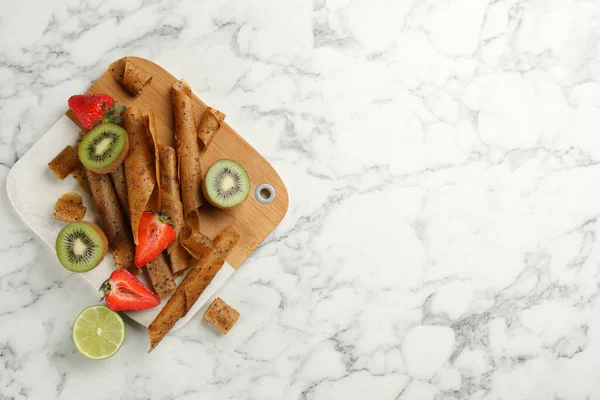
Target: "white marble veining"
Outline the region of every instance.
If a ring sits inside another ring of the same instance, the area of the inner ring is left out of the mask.
[[[600,399],[600,249],[596,239],[600,229],[600,5],[599,1],[507,0],[300,0],[222,1],[23,0],[0,2],[0,179],[4,187],[8,170],[64,112],[68,96],[83,91],[114,60],[126,54],[149,58],[190,82],[204,100],[227,113],[228,122],[273,163],[290,190],[290,210],[284,221],[218,294],[243,314],[238,324],[227,337],[217,335],[198,318],[168,338],[148,356],[145,329],[130,321],[125,345],[113,359],[91,363],[76,352],[70,338],[71,322],[82,308],[97,301],[97,294],[78,278],[57,266],[53,255],[15,215],[3,189],[0,196],[0,399],[414,399]]]

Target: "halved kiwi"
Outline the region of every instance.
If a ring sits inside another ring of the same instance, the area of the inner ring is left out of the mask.
[[[204,196],[209,203],[218,208],[230,208],[239,204],[245,200],[250,190],[250,182],[248,174],[244,167],[237,162],[232,160],[224,159],[217,162],[210,167],[203,182],[202,189]]]
[[[111,123],[103,123],[90,131],[84,135],[79,144],[78,151],[79,159],[85,167],[98,174],[106,174],[114,171],[124,160],[128,152],[129,146],[128,136],[125,130],[119,126]]]
[[[91,270],[99,264],[107,252],[108,245],[108,241],[102,230],[95,224],[84,221],[70,223],[63,228],[58,235],[55,246],[58,258],[61,264],[67,269],[73,272],[85,272]]]

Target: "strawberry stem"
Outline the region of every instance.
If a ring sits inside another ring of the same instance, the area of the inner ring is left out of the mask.
[[[170,222],[171,218],[171,217],[164,212],[164,210],[158,211],[160,212],[155,213],[158,219],[161,223],[165,223]]]
[[[124,105],[116,108],[114,103],[107,109],[107,103],[103,102],[102,108],[104,112],[103,117],[97,120],[93,123],[92,128],[96,127],[97,125],[105,123],[109,123],[118,124],[122,122],[124,118],[120,114],[128,108]]]
[[[100,301],[103,301],[108,294],[110,293],[112,288],[110,283],[110,279],[108,279],[104,281],[99,290],[100,291],[103,293],[102,297]]]

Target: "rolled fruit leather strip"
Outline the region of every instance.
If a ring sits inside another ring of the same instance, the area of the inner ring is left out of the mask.
[[[85,167],[81,163],[72,173],[73,178],[77,181],[79,185],[87,194],[92,195],[88,180]],[[79,144],[86,132],[82,130],[78,133],[76,145],[76,148],[78,148]]]
[[[186,315],[223,265],[228,254],[238,241],[240,236],[233,226],[227,226],[214,240],[214,249],[194,265],[177,288],[165,306],[148,328],[148,333],[150,341],[150,350],[151,352],[172,328],[178,320]]]
[[[168,247],[167,251],[172,272],[176,275],[183,273],[189,266],[188,260],[189,256],[185,249],[180,245],[180,231],[183,226],[183,207],[180,199],[179,182],[177,178],[177,160],[175,151],[172,147],[160,144],[158,154],[160,169],[160,176],[159,180],[161,187],[161,208],[165,213],[171,217],[171,222],[176,230],[177,236],[174,242]]]
[[[131,228],[134,233],[134,241],[137,245],[138,240],[137,236],[142,215],[145,211],[158,211],[160,203],[160,191],[157,176],[157,164],[155,158],[155,151],[154,136],[152,131],[151,116],[142,116],[138,108],[132,107],[124,111],[124,128],[129,136],[130,150],[124,162],[131,223]],[[146,266],[151,282],[157,286],[153,287],[159,296],[164,296],[170,292],[170,288],[175,286],[175,282],[167,263],[164,257],[161,256]]]
[[[146,123],[138,108],[132,107],[123,112],[124,120],[123,126],[129,136],[130,150],[124,162],[129,208],[131,223],[131,230],[133,234],[134,243],[138,243],[137,237],[138,233],[139,225],[143,212],[149,210],[157,210],[159,203],[159,194],[157,189],[157,182],[154,158],[147,140]]]
[[[101,226],[109,241],[109,248],[113,256],[115,267],[118,269],[126,269],[135,274],[139,273],[134,263],[135,249],[128,225],[125,221],[122,211],[111,180],[109,175],[99,175],[85,168],[93,199],[100,217]]]
[[[201,271],[195,282],[193,281],[185,286],[186,310],[186,314],[191,308],[224,264],[226,257],[239,240],[240,236],[239,232],[231,225],[229,225],[219,233],[215,239],[216,243],[210,252],[199,261],[194,268],[199,264]]]
[[[200,221],[198,213],[198,209],[203,203],[200,192],[201,182],[200,149],[195,124],[191,90],[186,81],[182,80],[173,85],[172,89],[175,133],[178,161],[178,176],[181,189],[181,194],[186,231],[194,234],[195,243],[207,244],[211,241],[200,233]],[[198,252],[189,249],[180,237],[180,243],[193,256],[197,256]]]
[[[125,218],[126,222],[130,224],[130,215],[128,199],[128,195],[126,183],[126,178],[125,174],[124,163],[121,163],[114,171],[110,173],[111,179]],[[78,137],[77,144],[78,146],[86,132],[84,131],[80,131]],[[115,107],[119,107],[118,102],[115,102]],[[122,121],[121,123],[118,125],[122,125]]]
[[[200,232],[200,219],[198,213],[194,211],[186,220],[186,222],[180,233],[180,243],[194,259],[198,260],[200,259],[211,251],[213,247],[213,243],[210,239]]]
[[[116,170],[110,173],[111,179],[113,183],[115,190],[117,196],[123,212],[125,218],[127,222],[130,222],[130,217],[128,197],[126,179],[124,165],[122,164],[118,166]]]
[[[152,284],[159,297],[163,298],[171,294],[176,287],[176,284],[172,274],[172,269],[170,269],[168,260],[166,256],[166,250],[154,260],[145,266]],[[146,142],[150,151],[153,156],[154,164],[154,169],[156,180],[155,194],[158,194],[156,204],[161,206],[163,194],[161,188],[161,166],[159,158],[159,147],[157,143],[157,139],[155,121],[153,113],[150,111],[148,115],[144,118],[146,129]]]
[[[82,165],[75,169],[72,173],[73,178],[77,181],[79,185],[84,191],[90,195],[92,194],[87,175],[86,170],[86,168]]]
[[[153,158],[155,167],[155,174],[157,182],[157,187],[160,194],[161,185],[161,166],[159,158],[159,149],[155,119],[153,112],[149,111],[148,115],[145,116],[146,134],[147,143],[152,154],[153,154]],[[160,203],[160,195],[159,194],[158,200],[159,205]]]
[[[178,160],[178,176],[181,187],[181,195],[185,218],[200,207],[203,203],[200,192],[201,182],[200,149],[196,133],[195,122],[192,100],[188,93],[191,94],[189,86],[184,80],[174,83],[172,88],[173,106],[175,129],[175,137]]]
[[[217,132],[220,128],[221,124],[225,117],[224,113],[211,107],[207,107],[200,121],[198,132],[198,137],[203,144],[202,152],[206,151],[208,147],[212,141]]]
[[[125,57],[109,65],[109,69],[114,79],[122,85],[131,95],[136,96],[140,94],[147,85],[149,85],[153,77],[148,73],[133,60],[127,57]]]

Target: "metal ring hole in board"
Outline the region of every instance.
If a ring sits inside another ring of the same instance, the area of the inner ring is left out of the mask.
[[[272,185],[266,184],[262,184],[257,187],[255,192],[255,196],[258,201],[263,204],[268,204],[272,202],[275,198],[275,190]]]

